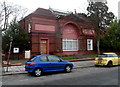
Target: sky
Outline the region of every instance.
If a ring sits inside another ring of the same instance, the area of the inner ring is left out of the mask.
[[[49,7],[57,9],[66,11],[70,11],[74,12],[76,8],[76,11],[79,13],[87,13],[86,9],[88,5],[88,4],[87,0],[5,0],[14,4],[15,4],[19,5],[28,9],[29,14],[30,13],[34,11],[38,8],[39,8],[39,7],[48,9]],[[107,0],[108,3],[107,4],[108,8],[109,6],[109,11],[113,12],[117,18],[118,16],[118,1],[120,1],[120,0]],[[1,1],[3,0],[0,0]]]

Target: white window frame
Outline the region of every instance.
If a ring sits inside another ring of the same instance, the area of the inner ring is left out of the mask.
[[[63,39],[62,42],[62,47],[63,51],[78,51],[78,39]]]
[[[93,39],[87,39],[87,49],[88,51],[93,50]]]
[[[31,31],[31,25],[32,24],[28,23],[28,33],[32,32]]]

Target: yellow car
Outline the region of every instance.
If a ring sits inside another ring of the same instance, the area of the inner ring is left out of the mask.
[[[114,65],[120,65],[120,60],[119,56],[115,53],[105,53],[98,55],[95,59],[95,63],[94,61],[95,66],[109,66],[110,67]]]

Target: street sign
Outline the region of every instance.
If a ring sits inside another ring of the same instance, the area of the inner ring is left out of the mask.
[[[13,48],[13,53],[19,53],[19,48]]]

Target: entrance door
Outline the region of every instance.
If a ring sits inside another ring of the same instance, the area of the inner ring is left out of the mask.
[[[41,39],[40,42],[40,54],[47,54],[47,49],[48,51],[47,46],[47,41],[49,40],[45,39]]]

